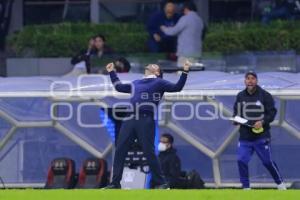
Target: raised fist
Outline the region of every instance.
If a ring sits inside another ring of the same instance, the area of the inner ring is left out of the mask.
[[[192,64],[190,61],[186,60],[183,67],[184,71],[189,71],[190,67]]]
[[[107,63],[106,69],[109,73],[110,72],[114,70],[114,64],[113,63],[109,63],[108,65]]]

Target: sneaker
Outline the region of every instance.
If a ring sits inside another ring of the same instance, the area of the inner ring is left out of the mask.
[[[116,185],[118,184],[110,184],[105,187],[101,189],[121,189],[121,185],[120,184]]]
[[[165,189],[169,190],[170,188],[169,184],[167,183],[163,184],[162,184],[155,187],[155,189]]]
[[[250,186],[249,188],[243,188],[243,190],[251,190]]]
[[[277,185],[277,189],[280,190],[287,190],[286,185],[283,183],[281,183]]]

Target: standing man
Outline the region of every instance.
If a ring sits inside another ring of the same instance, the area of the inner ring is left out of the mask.
[[[156,12],[152,15],[150,17],[147,23],[147,30],[149,34],[149,38],[148,45],[150,51],[153,52],[160,52],[173,53],[175,56],[177,41],[177,37],[175,36],[169,36],[164,33],[160,30],[160,26],[172,27],[175,26],[178,21],[180,17],[176,12],[176,5],[171,1],[167,1],[164,5],[164,11],[160,11]]]
[[[177,64],[178,67],[183,66],[186,60],[193,62],[197,62],[201,58],[202,50],[202,34],[204,26],[202,19],[199,16],[196,11],[196,7],[193,2],[189,1],[189,2],[184,3],[183,9],[184,15],[179,20],[177,24],[173,27],[161,26],[161,30],[167,35],[173,36],[178,35],[177,46],[177,53],[176,53],[178,57]]]
[[[117,91],[125,93],[131,93],[132,95],[130,102],[133,108],[133,112],[128,114],[127,118],[123,121],[117,141],[115,155],[113,165],[113,176],[111,184],[106,187],[106,189],[116,189],[121,188],[120,182],[122,178],[125,157],[129,149],[135,138],[137,138],[147,159],[151,171],[153,176],[152,177],[157,186],[156,188],[163,189],[168,189],[169,186],[163,176],[162,171],[155,153],[155,147],[154,143],[155,135],[155,121],[154,117],[156,116],[157,108],[160,100],[163,96],[164,92],[177,92],[181,91],[185,84],[190,66],[190,62],[186,62],[183,68],[184,70],[181,75],[179,81],[175,84],[160,78],[160,69],[158,65],[152,64],[145,67],[145,75],[143,79],[133,81],[131,84],[125,84],[121,83],[114,69],[114,63],[107,64],[106,68],[109,73],[112,83]]]
[[[248,164],[254,151],[263,163],[263,164],[270,173],[276,183],[279,190],[285,190],[286,188],[277,166],[271,157],[270,140],[271,136],[270,131],[270,123],[274,120],[277,111],[274,105],[274,100],[270,93],[261,88],[257,83],[257,73],[250,71],[245,74],[245,83],[246,89],[238,93],[234,106],[234,116],[239,116],[248,120],[248,124],[252,126],[252,127],[241,125],[239,130],[240,136],[238,146],[238,165],[240,177],[240,180],[244,189],[250,189],[248,166]]]

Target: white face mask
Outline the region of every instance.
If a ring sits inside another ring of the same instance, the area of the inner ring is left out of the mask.
[[[167,145],[165,143],[161,143],[161,141],[158,145],[158,151],[162,152],[167,150]]]

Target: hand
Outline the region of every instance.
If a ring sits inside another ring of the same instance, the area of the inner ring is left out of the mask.
[[[186,60],[183,67],[184,71],[189,71],[190,67],[192,64],[190,61]]]
[[[263,127],[263,125],[262,121],[257,121],[256,123],[255,121],[254,127],[255,129],[259,129]]]
[[[160,42],[161,40],[161,38],[159,34],[155,33],[153,36],[156,42]]]
[[[109,63],[108,65],[107,63],[106,69],[108,72],[112,72],[114,69],[114,64],[113,63]]]
[[[91,51],[94,47],[94,41],[92,38],[89,42],[88,47],[88,51]]]
[[[232,122],[233,125],[236,126],[240,125],[240,124],[236,122]]]
[[[163,26],[160,26],[161,31],[163,31],[168,27],[161,25]]]

